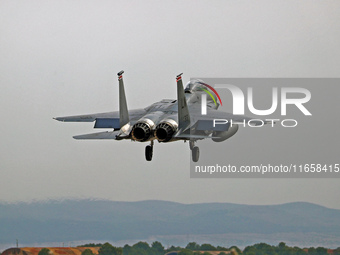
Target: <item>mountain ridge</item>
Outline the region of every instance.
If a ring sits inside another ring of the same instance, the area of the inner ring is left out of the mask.
[[[51,200],[46,202],[20,203],[8,204],[0,203],[0,243],[6,243],[19,238],[25,243],[38,242],[51,242],[85,240],[112,240],[112,241],[144,239],[157,236],[173,236],[236,235],[240,236],[244,233],[256,236],[284,234],[311,233],[327,236],[331,235],[331,239],[340,240],[340,210],[326,207],[306,202],[296,202],[274,205],[250,205],[227,203],[204,203],[184,204],[175,202],[159,200],[148,200],[132,202],[103,200],[92,200],[88,199],[78,200],[67,199],[62,201]]]

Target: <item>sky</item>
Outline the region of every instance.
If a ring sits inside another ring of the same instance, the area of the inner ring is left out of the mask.
[[[116,201],[165,200],[184,203],[225,202],[244,204],[276,204],[299,201],[309,202],[340,209],[340,190],[339,179],[190,179],[190,152],[188,145],[181,142],[165,144],[155,144],[153,162],[146,162],[144,158],[145,143],[125,141],[75,141],[71,136],[93,132],[93,123],[63,123],[55,121],[53,117],[112,111],[118,110],[118,85],[116,73],[121,70],[125,71],[124,78],[126,95],[129,109],[142,108],[164,98],[176,99],[175,76],[183,71],[184,83],[192,77],[271,77],[339,77],[340,57],[340,1],[318,0],[301,1],[292,0],[226,1],[82,1],[68,0],[48,1],[38,0],[34,1],[0,0],[0,117],[0,202],[27,202],[54,199],[107,199]],[[254,156],[257,151],[243,151]],[[333,140],[339,140],[339,135],[335,132]],[[327,148],[319,152],[327,154]],[[266,138],[264,133],[257,138]],[[238,133],[233,139],[243,135]]]

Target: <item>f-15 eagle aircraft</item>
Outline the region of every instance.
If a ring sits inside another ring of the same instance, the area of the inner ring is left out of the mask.
[[[152,161],[154,140],[164,143],[175,141],[183,140],[184,142],[189,141],[189,146],[192,153],[192,161],[197,162],[199,158],[199,149],[195,144],[198,140],[209,138],[216,142],[221,142],[233,136],[238,130],[238,124],[213,125],[213,120],[218,119],[231,120],[235,122],[240,122],[251,119],[249,118],[224,112],[217,111],[221,101],[214,88],[200,80],[192,80],[188,82],[185,89],[183,89],[182,77],[182,73],[176,77],[177,85],[177,100],[170,100],[164,99],[149,106],[143,109],[128,110],[123,81],[123,71],[118,72],[119,90],[119,111],[103,113],[53,118],[56,120],[66,122],[95,122],[94,128],[103,128],[114,129],[110,131],[74,136],[73,138],[82,140],[91,139],[106,139],[121,140],[125,139],[142,142],[151,142],[145,149],[145,156],[147,161]],[[206,103],[206,114],[202,115],[201,102]],[[210,97],[205,96],[207,92]]]

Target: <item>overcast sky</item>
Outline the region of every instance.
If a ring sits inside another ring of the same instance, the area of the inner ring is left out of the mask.
[[[166,200],[187,203],[210,202],[227,202],[251,204],[274,204],[297,201],[305,201],[340,209],[340,179],[190,179],[189,165],[190,155],[188,145],[181,142],[165,144],[155,144],[153,162],[146,162],[144,158],[145,143],[125,141],[77,141],[71,138],[75,135],[94,132],[92,123],[64,123],[53,121],[53,117],[118,110],[118,87],[116,73],[123,69],[128,105],[130,109],[144,107],[163,98],[176,98],[175,76],[183,71],[184,83],[192,77],[339,77],[340,59],[340,1],[330,1],[262,0],[258,1],[74,1],[32,1],[0,0],[0,7],[0,172],[0,201],[10,202],[70,198],[95,198],[122,201],[136,201],[150,199]],[[238,139],[242,134],[238,133],[231,139]],[[257,153],[244,148],[244,153]],[[339,134],[335,133],[333,138],[339,140]],[[327,148],[320,151],[327,154]]]

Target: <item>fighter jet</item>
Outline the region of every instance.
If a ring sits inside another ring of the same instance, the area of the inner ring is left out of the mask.
[[[233,136],[238,130],[238,124],[231,125],[231,122],[237,123],[251,119],[244,116],[218,111],[219,104],[222,104],[220,97],[214,88],[200,80],[193,80],[189,81],[184,90],[182,79],[182,73],[176,76],[177,88],[177,99],[170,100],[164,99],[149,106],[143,109],[128,110],[123,81],[123,71],[118,72],[119,94],[119,111],[103,113],[61,117],[53,118],[56,120],[66,122],[95,122],[94,128],[106,128],[112,130],[103,132],[75,136],[72,138],[81,140],[96,139],[131,140],[141,142],[149,142],[145,149],[145,157],[147,161],[151,161],[153,156],[153,148],[155,139],[161,143],[166,143],[176,141],[189,141],[189,146],[192,153],[192,160],[196,163],[199,159],[199,148],[195,145],[198,140],[207,139],[211,139],[215,142],[221,142]],[[228,124],[222,125],[215,125],[214,120],[217,119],[229,120]],[[204,109],[202,106],[202,101],[204,104]],[[205,111],[202,115],[202,109]]]

